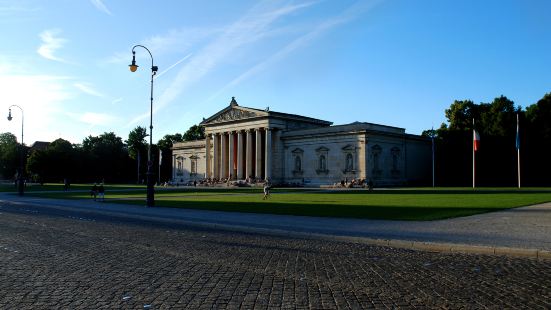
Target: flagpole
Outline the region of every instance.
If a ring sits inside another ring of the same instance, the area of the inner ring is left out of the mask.
[[[472,149],[472,159],[473,165],[472,163],[473,168],[472,177],[472,183],[473,191],[475,188],[475,142],[475,134],[474,121],[474,117],[473,120],[473,128]]]
[[[520,173],[521,173],[520,170],[520,149],[517,149],[517,168],[518,172],[517,170],[518,178],[518,186],[519,190],[521,188]]]
[[[435,149],[434,138],[435,134],[433,128],[431,133],[432,149],[432,186],[434,189],[435,185]]]
[[[517,171],[518,187],[520,190],[521,186],[521,181],[520,158],[520,149],[519,122],[519,115],[517,112],[517,127],[516,138],[517,158]]]
[[[162,152],[160,148],[159,149],[159,167],[158,182],[160,186],[161,183],[161,168],[162,156]]]

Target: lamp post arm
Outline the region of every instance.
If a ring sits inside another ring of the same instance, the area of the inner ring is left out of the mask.
[[[157,70],[154,65],[154,59],[152,54],[148,48],[142,45],[136,45],[132,48],[132,52],[135,53],[135,51],[134,51],[136,47],[141,47],[145,49],[149,54],[151,57],[151,64],[152,72],[155,72],[155,74]],[[153,74],[154,76],[154,73]]]

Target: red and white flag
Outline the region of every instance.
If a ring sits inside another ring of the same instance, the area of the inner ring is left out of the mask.
[[[474,151],[477,151],[480,145],[480,137],[478,133],[474,128],[473,130],[473,147]]]

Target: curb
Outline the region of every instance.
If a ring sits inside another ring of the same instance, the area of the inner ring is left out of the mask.
[[[456,253],[486,255],[505,256],[510,257],[529,258],[539,260],[551,261],[551,251],[546,250],[495,246],[473,245],[469,244],[447,243],[417,241],[394,239],[379,239],[366,237],[324,234],[325,233],[302,232],[287,230],[283,228],[277,228],[253,227],[236,224],[210,223],[199,220],[193,220],[177,218],[167,218],[155,215],[149,215],[125,213],[106,209],[87,209],[71,206],[56,205],[55,200],[49,203],[15,201],[1,200],[0,201],[15,205],[23,203],[35,206],[46,206],[56,208],[64,208],[87,213],[103,213],[121,217],[125,217],[147,221],[161,222],[207,228],[272,235],[291,237],[320,239],[344,242],[360,243],[370,245],[438,253]]]

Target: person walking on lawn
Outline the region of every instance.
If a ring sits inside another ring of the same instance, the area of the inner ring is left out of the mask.
[[[270,195],[270,190],[271,186],[268,180],[266,180],[266,183],[265,181],[263,189],[264,193],[263,200],[269,199],[268,198]]]

